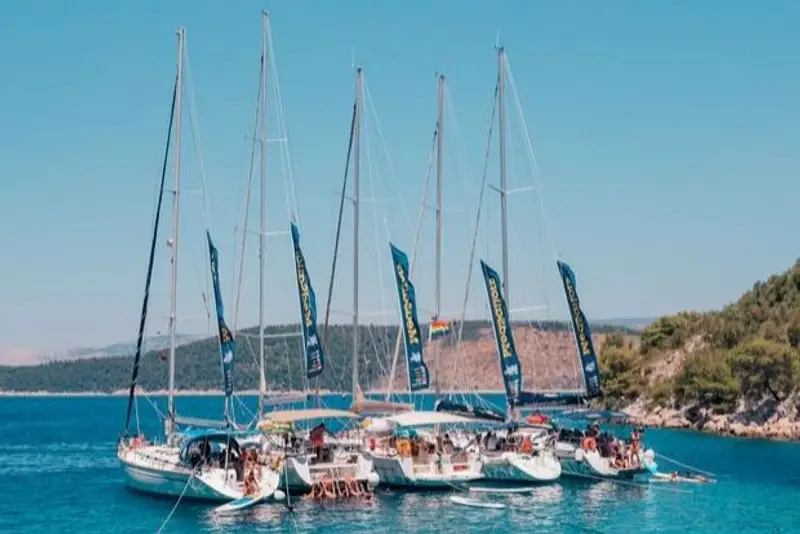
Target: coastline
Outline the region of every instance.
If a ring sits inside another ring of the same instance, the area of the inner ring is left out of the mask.
[[[707,415],[694,422],[687,419],[682,411],[677,410],[657,409],[653,411],[646,411],[638,403],[621,410],[630,416],[632,422],[645,428],[686,430],[719,436],[769,440],[776,441],[800,441],[800,422],[795,422],[786,417],[780,418],[774,417],[762,422],[742,422],[739,414]],[[126,388],[110,392],[91,391],[77,392],[21,391],[10,391],[0,390],[0,398],[94,398],[125,397],[130,393]],[[175,391],[175,397],[220,397],[224,394],[218,390],[185,389]],[[152,397],[167,397],[168,391],[163,389],[150,391],[138,391],[139,394],[145,394]],[[476,390],[469,393],[478,394],[503,394],[504,390]],[[252,389],[236,392],[241,396],[257,396],[259,391]],[[348,393],[325,390],[318,390],[321,395],[350,395]],[[364,395],[386,395],[386,390],[366,390]],[[273,392],[277,394],[304,394],[299,390]],[[466,393],[462,391],[444,391],[445,394]],[[432,394],[434,391],[423,391],[422,394]],[[408,392],[395,392],[402,395]]]
[[[16,391],[0,390],[0,398],[51,397],[73,397],[77,398],[90,397],[125,397],[129,395],[129,388],[116,390],[111,392],[93,391],[67,392],[37,391]],[[182,397],[220,397],[224,395],[222,391],[215,390],[185,389],[175,391],[174,395]],[[467,392],[454,390],[450,391],[442,391],[443,394],[504,394],[504,390],[475,390]],[[164,389],[148,391],[139,388],[136,393],[156,397],[164,397],[168,395],[168,390]],[[288,390],[284,391],[270,392],[270,394],[280,395],[312,393],[299,390]],[[240,396],[258,396],[258,390],[250,389],[235,392]],[[376,389],[364,391],[364,395],[386,395],[387,390]],[[324,395],[336,394],[347,395],[350,393],[321,389],[317,393]],[[433,390],[424,390],[414,394],[434,394]],[[394,394],[401,395],[408,395],[408,391],[395,391]]]
[[[713,414],[709,413],[701,414],[697,420],[693,421],[687,418],[684,411],[672,409],[658,409],[648,412],[643,411],[642,407],[634,405],[622,410],[630,416],[633,423],[648,428],[677,429],[690,430],[720,436],[770,440],[777,441],[800,441],[800,423],[786,416],[780,417],[776,414],[764,420],[756,421],[746,419],[740,411],[728,414]]]

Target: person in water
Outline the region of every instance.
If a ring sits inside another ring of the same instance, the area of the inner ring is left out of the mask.
[[[244,496],[251,496],[257,494],[259,489],[258,484],[254,472],[251,470],[248,474],[245,480],[244,489]]]

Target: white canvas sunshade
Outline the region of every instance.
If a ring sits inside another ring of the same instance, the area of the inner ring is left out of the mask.
[[[464,424],[480,422],[479,420],[445,412],[425,411],[417,411],[399,414],[384,418],[396,426],[407,427],[424,426],[442,424]]]
[[[358,418],[357,414],[350,411],[330,409],[308,409],[306,410],[293,410],[277,411],[266,414],[265,418],[262,422],[268,421],[285,423],[305,420],[318,419],[349,419]]]

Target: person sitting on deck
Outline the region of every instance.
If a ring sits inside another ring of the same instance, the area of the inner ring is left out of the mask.
[[[586,433],[586,436],[589,437],[597,438],[600,433],[599,424],[595,422],[588,426]]]
[[[445,433],[442,442],[442,449],[445,454],[453,454],[454,445],[452,440],[449,435],[449,434]]]
[[[613,438],[610,433],[604,432],[599,435],[597,439],[598,447],[601,457],[609,458],[614,456],[613,445]]]
[[[623,441],[622,440],[618,440],[615,445],[615,456],[614,465],[619,469],[623,469],[628,467],[626,459],[626,453]]]
[[[494,433],[490,432],[488,435],[486,445],[486,449],[489,451],[496,451],[498,447],[498,440]]]
[[[533,451],[533,444],[530,436],[526,435],[523,439],[519,449],[519,452],[523,454],[531,454]]]

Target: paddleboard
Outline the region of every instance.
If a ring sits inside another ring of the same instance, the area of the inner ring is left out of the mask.
[[[526,494],[531,493],[536,489],[533,487],[507,488],[499,488],[477,487],[471,487],[468,492],[481,493],[513,494]]]
[[[458,496],[451,496],[450,501],[456,504],[472,507],[478,508],[495,509],[501,509],[505,508],[505,504],[481,501],[475,499],[471,499]]]
[[[264,495],[260,494],[247,496],[234,500],[215,508],[215,513],[225,513],[245,509],[255,505],[262,501]]]
[[[650,479],[651,482],[664,483],[671,483],[669,482],[677,483],[696,483],[700,484],[705,483],[716,483],[716,480],[712,479],[701,479],[685,477],[677,476],[679,477],[673,477],[670,475],[662,473],[656,473],[654,478]]]

